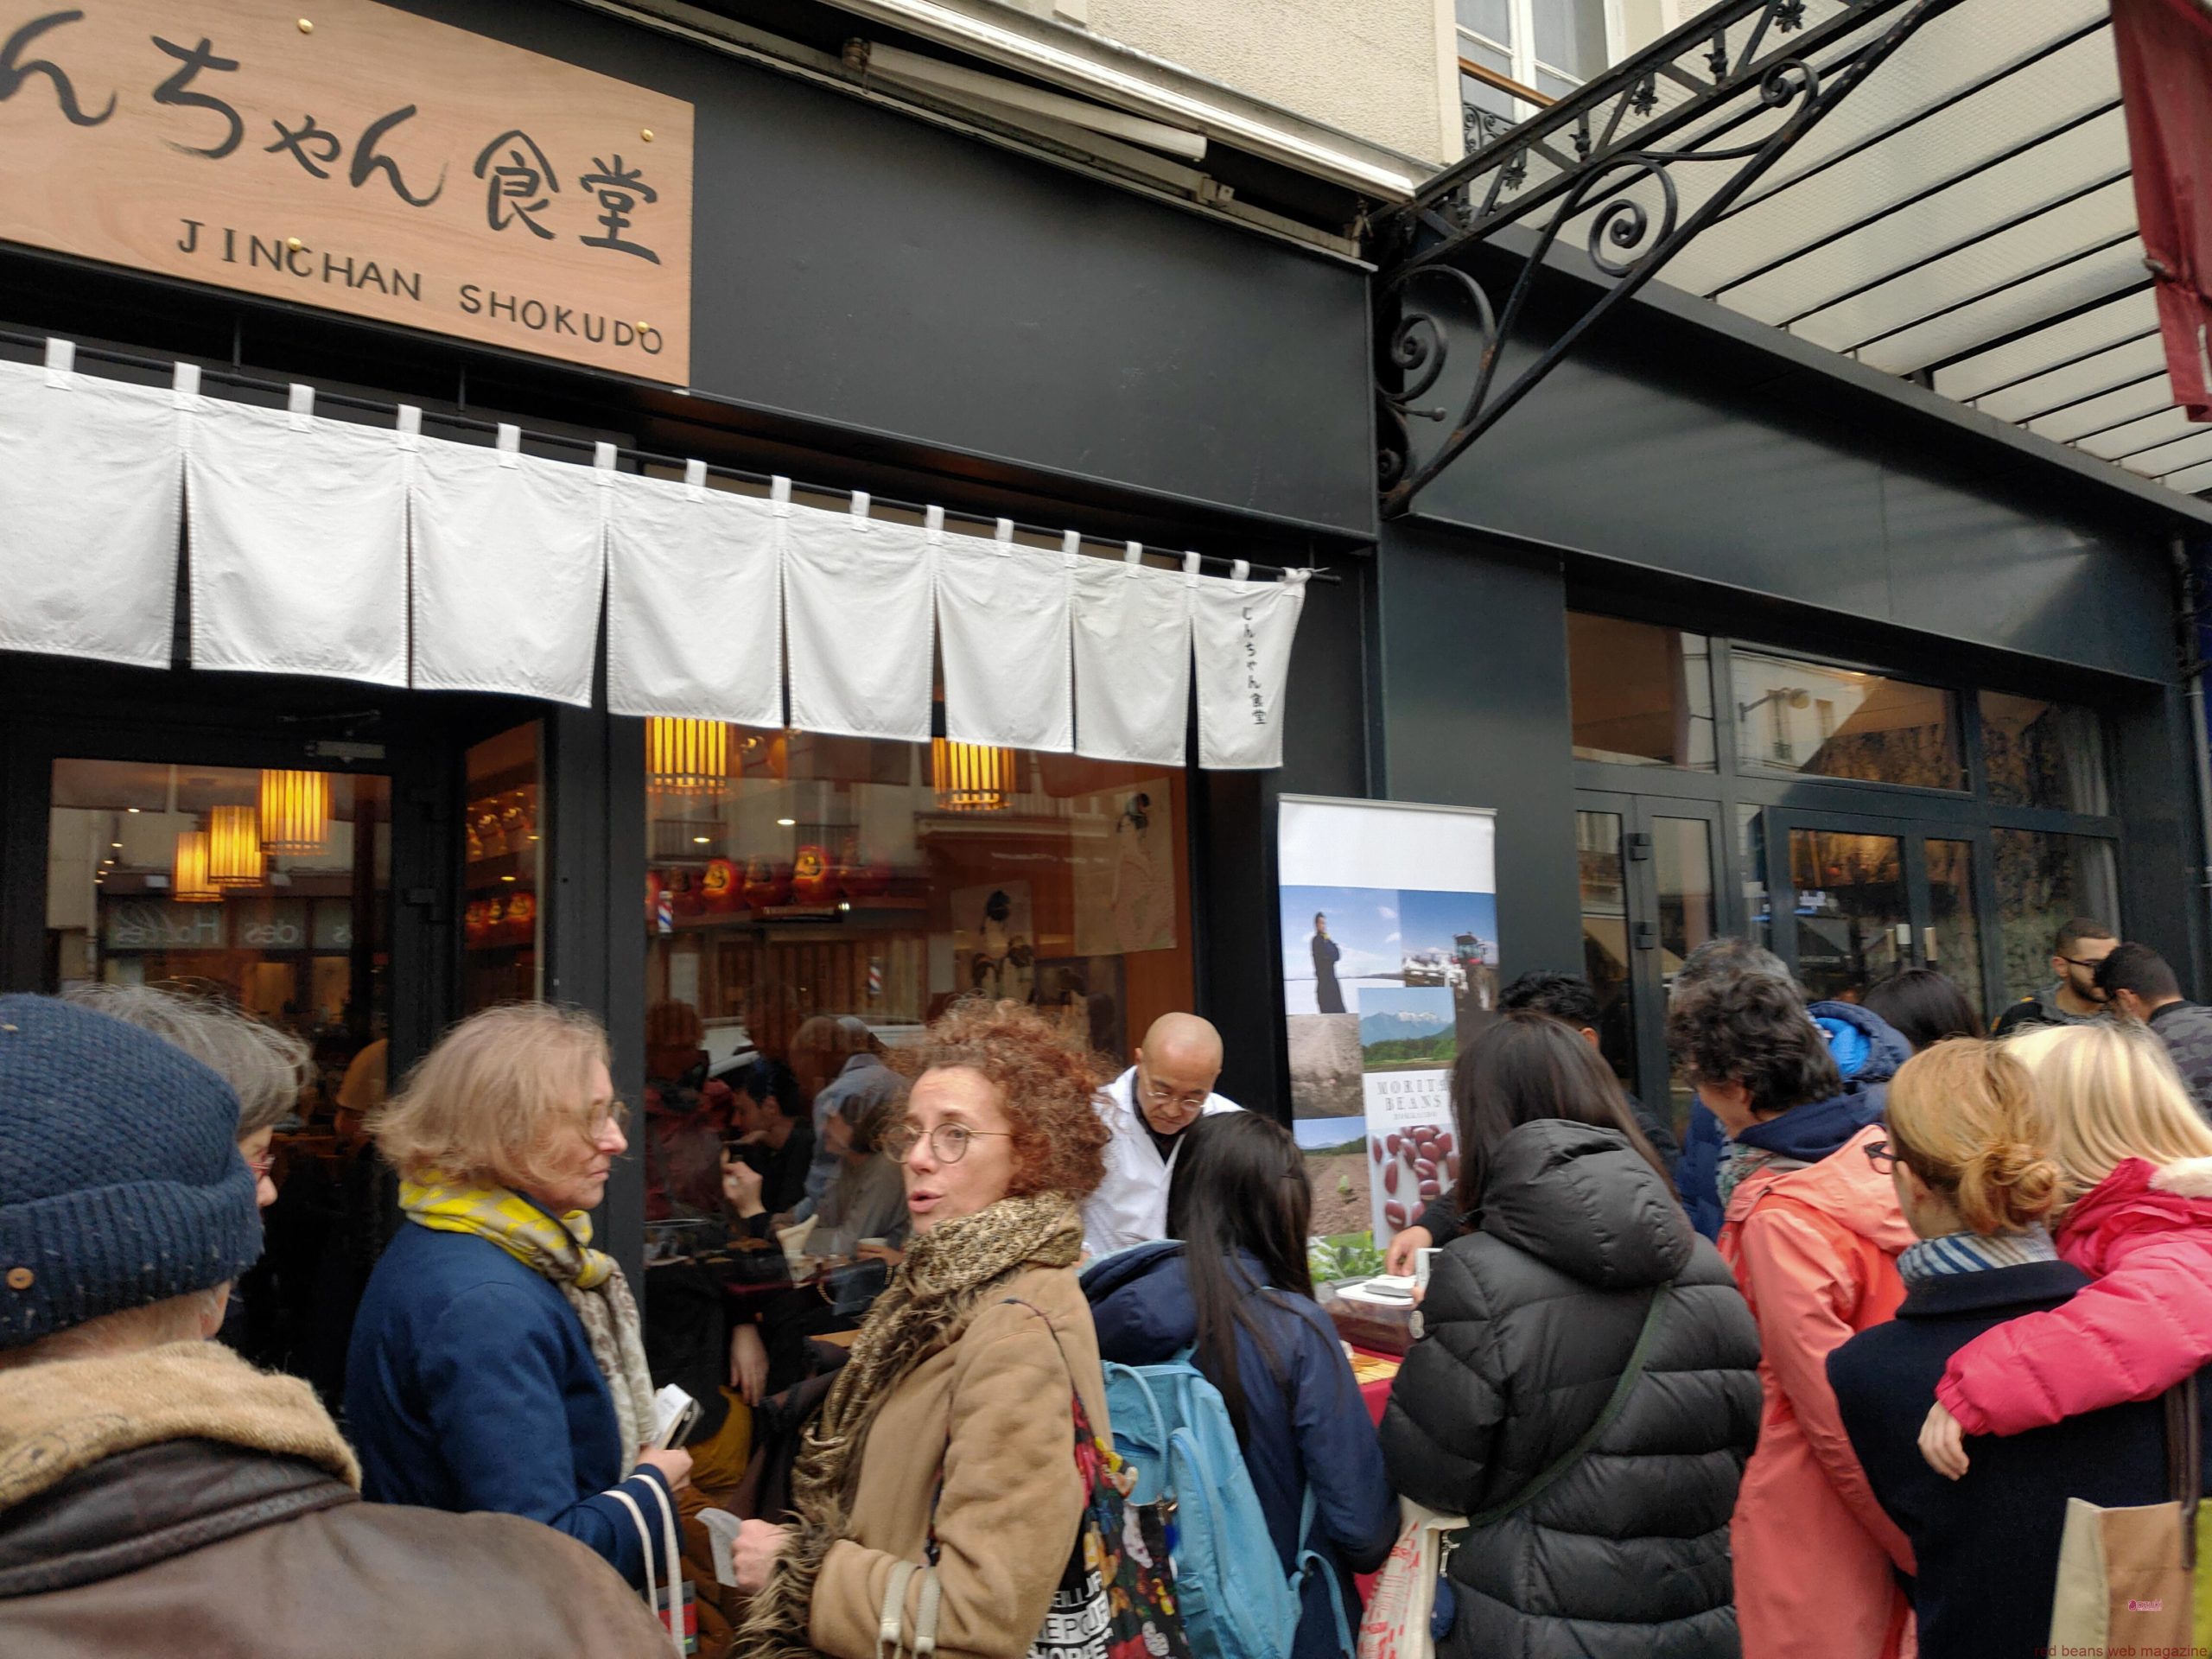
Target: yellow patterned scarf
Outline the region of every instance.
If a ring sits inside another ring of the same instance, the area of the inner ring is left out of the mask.
[[[556,1285],[579,1317],[594,1357],[609,1389],[623,1440],[626,1462],[654,1439],[654,1392],[642,1344],[641,1323],[634,1300],[613,1256],[589,1248],[593,1230],[588,1214],[578,1210],[558,1217],[510,1189],[453,1182],[434,1169],[401,1182],[399,1205],[409,1220],[432,1230],[467,1234],[483,1238]]]

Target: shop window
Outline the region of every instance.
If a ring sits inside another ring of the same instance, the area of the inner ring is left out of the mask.
[[[1999,804],[2051,808],[2100,816],[2110,811],[2110,803],[2101,725],[2094,709],[1986,690],[1979,693],[1979,713],[1990,798]]]
[[[1732,694],[1738,765],[1740,768],[1958,791],[1965,786],[1953,695],[1942,689],[1868,672],[1739,650],[1732,653]]]
[[[735,1079],[758,1058],[790,1065],[809,1099],[836,1071],[821,1042],[835,1024],[888,1051],[909,1042],[956,998],[976,994],[1034,1005],[1063,1027],[1069,1043],[1123,1058],[1157,1014],[1192,1007],[1193,988],[1185,779],[1180,772],[945,742],[925,746],[658,719],[648,722],[647,866],[642,894],[648,1008],[649,1217],[659,1222],[719,1208],[713,1148],[728,1127],[714,1083]]]
[[[1631,1088],[1635,1081],[1636,1039],[1631,995],[1625,872],[1621,814],[1579,810],[1576,819],[1585,976],[1597,994],[1599,1007],[1600,1050],[1618,1077]]]
[[[1773,942],[1771,903],[1766,879],[1765,820],[1760,806],[1742,803],[1735,807],[1738,868],[1746,938],[1770,950]]]
[[[467,803],[464,817],[463,1001],[465,1013],[512,1001],[537,1000],[543,995],[542,943],[543,926],[541,874],[544,830],[540,785],[540,726],[531,721],[471,747],[466,761]]]
[[[175,990],[228,1004],[302,1039],[309,1067],[292,1115],[277,1126],[270,1147],[278,1197],[264,1215],[265,1252],[243,1282],[229,1338],[258,1364],[306,1377],[336,1410],[353,1311],[381,1242],[386,1195],[364,1121],[386,1093],[390,988],[391,793],[384,776],[154,762],[60,759],[52,763],[46,897],[46,991],[96,985]]]
[[[1576,759],[1630,765],[1672,766],[1711,771],[1715,761],[1707,642],[1704,637],[1643,623],[1572,612],[1567,619],[1573,752]]]
[[[2005,999],[2011,1001],[2031,995],[2050,984],[2052,948],[2058,927],[2072,918],[2088,916],[2121,933],[2113,842],[2101,838],[1999,828],[1993,831],[1995,882],[1999,906]]]

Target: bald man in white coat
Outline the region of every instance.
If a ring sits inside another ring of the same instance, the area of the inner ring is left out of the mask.
[[[1093,1258],[1165,1236],[1167,1190],[1182,1133],[1200,1116],[1243,1109],[1211,1091],[1224,1062],[1223,1039],[1210,1021],[1180,1012],[1155,1020],[1134,1054],[1135,1064],[1101,1092],[1094,1104],[1113,1135],[1105,1152],[1106,1176],[1083,1211],[1086,1253]]]

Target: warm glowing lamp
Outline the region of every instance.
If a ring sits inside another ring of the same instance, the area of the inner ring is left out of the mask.
[[[219,805],[209,810],[207,836],[207,876],[213,886],[223,889],[258,886],[264,879],[264,861],[261,845],[256,809],[249,805]]]
[[[262,849],[270,855],[296,856],[323,854],[328,847],[330,817],[329,775],[320,772],[264,770],[260,775],[258,822]]]

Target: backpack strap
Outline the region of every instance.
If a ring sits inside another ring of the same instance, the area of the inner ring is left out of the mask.
[[[1310,1481],[1306,1487],[1298,1526],[1296,1565],[1288,1582],[1293,1598],[1302,1611],[1302,1590],[1309,1571],[1317,1571],[1328,1592],[1336,1628],[1338,1654],[1349,1656],[1357,1652],[1344,1599],[1341,1580],[1332,1562],[1320,1551],[1307,1545],[1317,1516],[1318,1500]]]
[[[1639,1334],[1624,1368],[1603,1409],[1586,1431],[1572,1445],[1511,1498],[1469,1518],[1470,1529],[1493,1524],[1528,1505],[1577,1463],[1621,1414],[1643,1374],[1674,1287],[1670,1281],[1655,1287]]]

